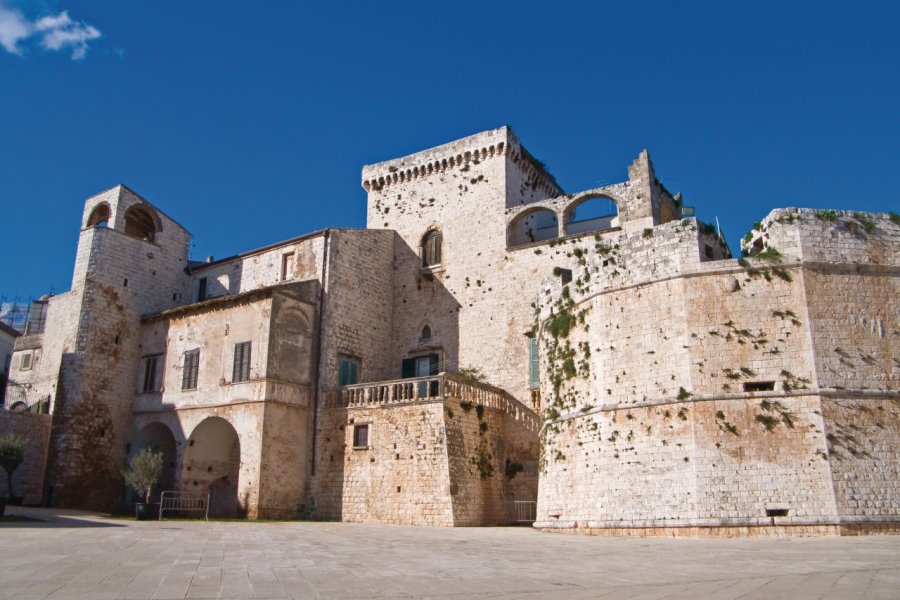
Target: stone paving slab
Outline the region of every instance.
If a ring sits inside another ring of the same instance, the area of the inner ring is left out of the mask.
[[[319,598],[402,598],[406,599],[533,598],[660,600],[685,598],[736,599],[900,599],[900,536],[703,540],[644,538],[610,538],[542,533],[528,528],[436,528],[300,522],[275,523],[178,521],[132,522],[79,513],[14,509],[50,522],[0,522],[0,600],[28,599]]]

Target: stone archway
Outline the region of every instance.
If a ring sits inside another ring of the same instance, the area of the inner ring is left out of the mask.
[[[144,427],[136,436],[129,456],[129,460],[145,447],[157,452],[161,452],[163,456],[163,472],[156,491],[175,489],[177,484],[176,468],[177,454],[175,437],[169,427],[160,422],[153,422]]]
[[[240,467],[240,442],[234,427],[225,419],[218,417],[208,417],[195,427],[188,440],[184,455],[182,477],[183,489],[187,491],[210,492],[210,516],[225,517],[239,516],[241,507],[238,496]]]

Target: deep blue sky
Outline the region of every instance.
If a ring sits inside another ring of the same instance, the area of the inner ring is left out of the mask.
[[[3,217],[0,294],[27,296],[69,289],[83,199],[122,181],[182,223],[194,236],[193,257],[222,257],[327,226],[364,227],[365,195],[359,184],[362,165],[403,155],[508,123],[569,192],[626,179],[626,167],[641,149],[648,148],[661,180],[708,222],[718,216],[735,252],[739,238],[772,208],[786,205],[898,212],[900,73],[900,2],[760,2],[735,4],[719,2],[498,2],[320,3],[44,1],[0,0],[0,7],[16,9],[31,21],[66,10],[77,26],[94,26],[103,36],[88,41],[84,59],[74,60],[71,48],[44,50],[35,36],[18,42],[19,56],[0,48],[0,199]]]

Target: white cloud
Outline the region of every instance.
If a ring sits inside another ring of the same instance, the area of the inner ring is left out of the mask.
[[[23,50],[19,43],[34,37],[45,50],[55,51],[71,49],[73,61],[85,58],[89,42],[101,37],[101,32],[93,26],[86,23],[72,20],[67,11],[63,11],[55,15],[49,15],[31,22],[16,10],[7,8],[0,3],[0,44],[7,52],[22,56]]]

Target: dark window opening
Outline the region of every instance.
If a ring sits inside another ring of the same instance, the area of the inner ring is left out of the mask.
[[[441,253],[442,249],[442,236],[440,232],[432,230],[426,234],[423,239],[421,248],[422,262],[422,267],[428,267],[440,264],[442,259]]]
[[[712,246],[708,244],[704,245],[705,254],[706,258],[710,259],[714,258],[714,250]]]
[[[360,424],[358,425],[354,425],[353,436],[353,447],[357,449],[369,448],[369,424]]]
[[[559,275],[562,285],[566,285],[572,281],[573,275],[571,269],[564,269],[560,268],[556,273]]]
[[[207,279],[208,278],[204,277],[199,279],[198,284],[198,288],[197,301],[204,301],[207,297]]]
[[[422,328],[422,329],[420,337],[421,340],[430,340],[432,336],[432,334],[430,326],[426,325]]]
[[[232,379],[232,383],[244,382],[249,381],[250,376],[251,343],[250,341],[235,344],[234,351],[234,359]]]
[[[184,353],[184,357],[182,381],[182,390],[192,390],[197,388],[198,381],[200,349],[195,349]]]
[[[773,391],[775,387],[775,382],[771,381],[762,381],[758,382],[746,382],[742,385],[745,392],[750,392]]]
[[[160,369],[162,362],[162,355],[145,356],[144,361],[142,391],[146,393],[160,391],[161,387],[161,374]]]
[[[787,517],[790,509],[766,509],[766,517]]]
[[[356,358],[347,356],[339,356],[339,385],[342,386],[351,385],[359,383],[360,364],[360,360]]]

